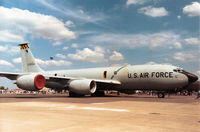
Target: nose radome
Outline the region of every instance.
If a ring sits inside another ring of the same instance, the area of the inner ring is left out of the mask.
[[[198,80],[198,76],[197,76],[193,74],[183,70],[184,71],[179,72],[187,76],[188,80],[188,82],[189,84],[194,82]]]
[[[192,83],[198,80],[198,77],[196,75],[189,73],[187,73],[187,75],[189,83]]]

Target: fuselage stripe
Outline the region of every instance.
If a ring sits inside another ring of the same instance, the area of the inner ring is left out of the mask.
[[[124,66],[123,66],[119,68],[116,72],[117,72],[116,74],[116,76],[118,72],[122,69],[128,65]],[[111,77],[111,79],[113,79],[115,75],[114,73]]]

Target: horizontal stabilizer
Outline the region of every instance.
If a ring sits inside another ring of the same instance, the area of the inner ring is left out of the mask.
[[[25,75],[22,73],[8,73],[2,72],[4,73],[0,73],[0,77],[5,77],[11,80],[16,80],[18,76]]]

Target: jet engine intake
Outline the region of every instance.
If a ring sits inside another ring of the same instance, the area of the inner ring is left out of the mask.
[[[16,81],[17,86],[22,89],[29,91],[37,91],[42,89],[42,87],[43,89],[46,83],[46,80],[44,76],[40,74],[36,74],[38,75],[24,75],[19,77]]]
[[[96,90],[97,86],[95,81],[93,80],[87,79],[84,79],[80,80],[73,80],[70,82],[69,83],[68,88],[69,86],[69,91],[72,92],[76,93],[77,94],[84,95],[88,95],[93,94]]]

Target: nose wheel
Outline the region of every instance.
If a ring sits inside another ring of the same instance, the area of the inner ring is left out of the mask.
[[[164,98],[165,97],[165,93],[163,92],[158,92],[157,94],[158,98]]]

